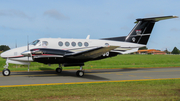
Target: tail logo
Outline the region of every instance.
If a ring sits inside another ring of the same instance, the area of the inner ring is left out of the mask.
[[[132,40],[134,43],[136,40],[136,38],[133,37]]]
[[[139,35],[140,35],[142,31],[140,30],[136,30],[136,34]]]

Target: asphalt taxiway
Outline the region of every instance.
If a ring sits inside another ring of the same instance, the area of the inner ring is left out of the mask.
[[[163,79],[172,79],[170,78],[180,79],[180,67],[175,67],[177,68],[171,67],[173,68],[150,68],[130,69],[109,69],[89,70],[85,70],[85,75],[82,77],[77,77],[76,74],[76,70],[62,70],[64,71],[60,74],[58,74],[54,71],[40,71],[20,72],[12,72],[10,76],[3,76],[1,73],[0,76],[0,87],[4,87],[22,86],[31,85],[29,86],[38,85],[46,85],[61,84],[65,84],[82,83],[105,82],[128,80],[145,80]]]

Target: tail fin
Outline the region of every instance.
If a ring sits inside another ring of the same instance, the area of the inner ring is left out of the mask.
[[[146,45],[150,36],[155,23],[156,22],[162,20],[173,18],[177,18],[177,16],[163,16],[161,17],[156,17],[148,18],[136,19],[136,22],[134,23],[137,23],[130,33],[129,34],[128,36],[124,37],[119,37],[109,38],[105,38],[102,40],[107,40],[122,41],[135,43],[142,44]]]

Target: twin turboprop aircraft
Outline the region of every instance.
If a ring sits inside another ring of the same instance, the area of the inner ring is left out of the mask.
[[[89,35],[86,39],[72,39],[50,38],[43,38],[36,40],[30,44],[26,46],[13,49],[3,52],[1,55],[2,58],[6,59],[6,64],[4,67],[5,69],[1,72],[5,76],[9,76],[11,71],[7,68],[9,63],[26,65],[30,66],[30,62],[37,62],[47,64],[59,64],[59,67],[55,69],[57,73],[61,73],[62,71],[62,66],[66,67],[69,66],[80,66],[80,70],[76,71],[76,75],[82,77],[84,74],[83,67],[85,62],[90,61],[103,59],[116,56],[119,54],[125,54],[135,52],[139,49],[138,48],[146,46],[147,43],[150,36],[155,23],[156,22],[162,20],[173,18],[177,18],[177,16],[161,16],[163,17],[158,17],[146,18],[136,19],[136,24],[135,26],[129,34],[128,36],[119,37],[105,38],[97,40],[93,39],[89,39]]]

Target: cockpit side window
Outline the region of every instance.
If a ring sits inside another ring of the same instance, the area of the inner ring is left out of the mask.
[[[48,44],[48,42],[46,41],[42,41],[42,46],[47,46]]]
[[[36,40],[31,43],[29,44],[31,45],[35,45],[41,40]]]

